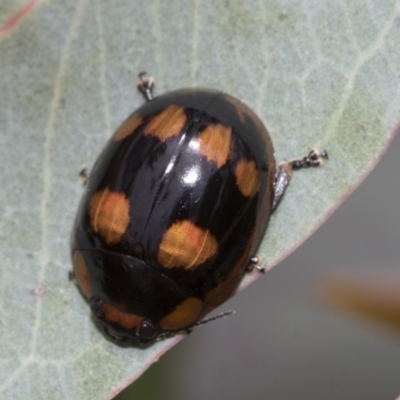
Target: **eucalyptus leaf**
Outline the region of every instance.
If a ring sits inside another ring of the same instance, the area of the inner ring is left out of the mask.
[[[266,124],[273,139],[278,161],[305,155],[311,147],[328,149],[330,158],[323,168],[296,172],[281,205],[271,219],[268,232],[259,250],[264,265],[270,268],[297,246],[323,222],[377,162],[398,127],[400,104],[400,2],[388,0],[322,2],[315,0],[290,1],[214,0],[209,2],[169,0],[130,1],[122,0],[114,2],[81,0],[21,1],[5,0],[0,9],[0,188],[0,381],[0,398],[5,399],[110,399],[137,377],[183,336],[177,336],[144,349],[119,347],[105,339],[92,322],[87,305],[67,276],[70,269],[69,236],[82,189],[78,173],[84,167],[90,168],[106,140],[118,126],[143,100],[135,87],[138,72],[145,70],[157,78],[156,93],[191,86],[211,87],[233,94],[254,109]],[[245,278],[243,285],[248,284],[256,275]]]

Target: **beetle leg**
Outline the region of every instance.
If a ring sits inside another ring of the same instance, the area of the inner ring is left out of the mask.
[[[255,269],[264,274],[265,272],[265,268],[260,266],[259,263],[260,262],[259,257],[255,256],[252,256],[249,261],[246,267],[246,271],[248,272],[252,272]]]
[[[100,298],[96,297],[91,297],[90,300],[90,308],[92,312],[93,315],[98,319],[102,319],[104,316],[103,306],[104,302]]]
[[[283,195],[290,180],[292,169],[288,162],[283,162],[279,164],[279,165],[277,170],[275,174],[274,189],[274,196],[272,204],[272,211],[274,211],[279,203]]]
[[[315,149],[312,149],[307,156],[287,162],[283,162],[279,164],[278,169],[275,175],[274,190],[274,197],[272,205],[272,210],[275,210],[281,199],[289,183],[291,176],[293,170],[298,170],[303,168],[314,167],[318,167],[323,165],[323,159],[328,159],[328,153],[324,150],[321,152]]]
[[[83,168],[79,173],[79,175],[82,179],[82,186],[85,187],[89,178],[89,172],[87,168]]]
[[[148,103],[150,101],[154,98],[153,92],[155,81],[153,77],[146,77],[146,72],[140,72],[138,76],[140,80],[138,81],[137,86],[138,90],[142,93]]]

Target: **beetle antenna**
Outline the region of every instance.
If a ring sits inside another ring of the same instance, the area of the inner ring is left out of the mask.
[[[233,310],[228,310],[230,311],[223,312],[214,316],[212,316],[208,318],[203,319],[197,322],[190,327],[184,330],[187,331],[189,334],[193,328],[203,325],[216,320],[219,319],[224,318],[235,313],[235,311]]]
[[[177,331],[166,332],[162,334],[157,337],[157,341],[166,339],[171,337],[178,333],[183,332],[187,334],[190,334],[193,330],[195,328],[218,319],[224,318],[235,313],[237,311],[232,310],[228,310],[230,311],[223,312],[214,316],[207,318],[201,320],[187,328]]]

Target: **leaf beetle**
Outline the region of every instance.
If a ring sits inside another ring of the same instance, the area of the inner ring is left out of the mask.
[[[138,88],[146,99],[145,103],[123,122],[106,145],[90,173],[75,221],[71,240],[72,276],[89,303],[94,317],[109,337],[118,342],[144,344],[191,328],[204,322],[204,316],[231,296],[246,271],[256,268],[262,270],[254,254],[266,228],[271,211],[276,208],[288,184],[292,170],[312,166],[320,166],[327,153],[312,150],[306,157],[283,163],[276,167],[272,142],[264,124],[251,109],[234,97],[212,89],[184,89],[153,97],[154,80],[141,73]]]

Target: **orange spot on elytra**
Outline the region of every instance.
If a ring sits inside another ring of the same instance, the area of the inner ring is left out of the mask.
[[[181,303],[169,314],[161,319],[160,324],[163,329],[168,330],[175,330],[182,329],[191,325],[196,322],[196,321],[199,316],[203,306],[203,302],[199,299],[194,297],[190,297],[185,300]]]
[[[199,228],[191,222],[187,220],[175,222],[164,234],[159,248],[158,259],[160,264],[167,268],[182,267],[186,269],[195,268],[216,254],[218,246],[217,240],[211,235],[209,231]]]
[[[81,251],[75,251],[73,258],[73,266],[74,278],[79,287],[84,295],[89,299],[91,297],[92,293],[91,285],[87,267],[85,260]]]
[[[114,323],[119,325],[125,329],[130,330],[139,326],[144,319],[143,317],[130,313],[122,311],[111,305],[107,303],[103,303],[102,310],[104,314],[104,319],[108,322]]]
[[[182,129],[186,122],[187,118],[183,108],[175,105],[171,105],[159,114],[154,116],[146,127],[144,131],[144,135],[149,135],[157,137],[162,141],[165,141],[169,138],[178,135]]]
[[[231,146],[231,142],[232,128],[221,124],[211,124],[204,129],[201,133],[199,139],[200,143],[199,152],[206,157],[210,161],[217,163],[218,169],[225,164],[228,158]]]
[[[123,192],[112,192],[107,188],[97,192],[94,194],[90,202],[89,209],[90,222],[93,229],[96,233],[99,233],[108,244],[113,244],[117,243],[125,232],[129,223],[129,201]]]
[[[236,181],[239,189],[244,196],[248,197],[252,197],[258,192],[260,184],[260,180],[259,173],[255,164],[254,160],[248,161],[244,159],[240,159],[237,164],[235,171]]]
[[[127,119],[114,134],[114,139],[115,141],[119,141],[134,133],[137,128],[142,124],[143,120],[143,118],[136,114]]]

